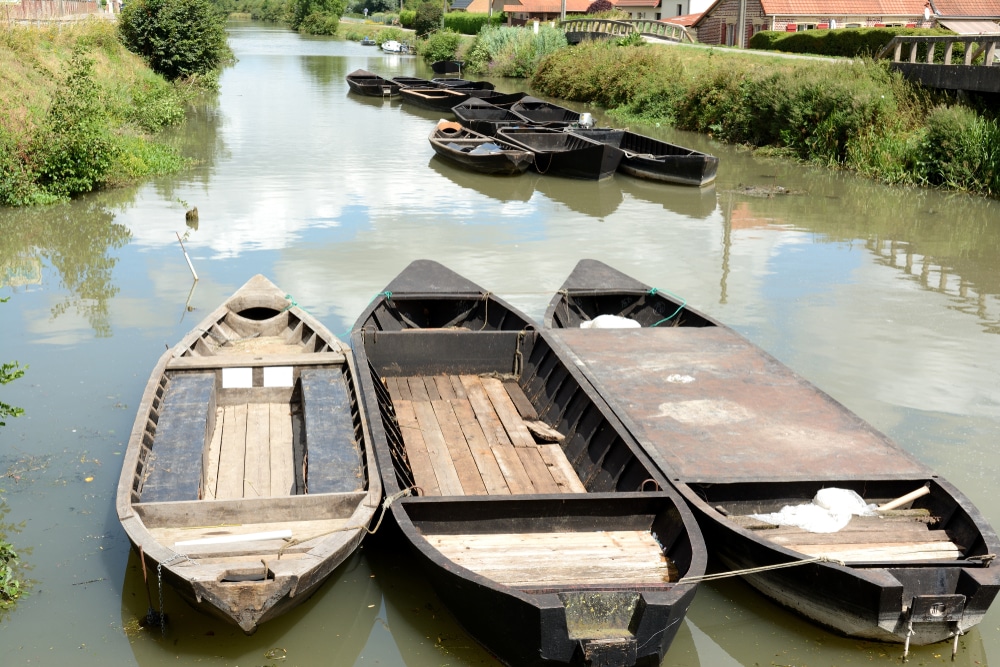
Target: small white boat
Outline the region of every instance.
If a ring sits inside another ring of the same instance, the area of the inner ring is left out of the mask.
[[[396,40],[390,40],[381,44],[381,48],[384,52],[391,53],[410,53],[410,48],[408,44],[404,42],[400,42]]]

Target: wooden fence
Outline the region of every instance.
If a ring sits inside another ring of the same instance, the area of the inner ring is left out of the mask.
[[[42,21],[61,20],[91,14],[96,14],[102,11],[98,2],[81,0],[19,0],[15,2],[0,0],[0,20],[19,22],[20,21]]]

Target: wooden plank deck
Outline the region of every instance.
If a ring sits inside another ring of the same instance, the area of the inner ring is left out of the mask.
[[[201,493],[205,499],[232,499],[294,495],[295,478],[293,457],[292,417],[288,403],[251,403],[217,408],[216,427],[209,445]]]
[[[468,375],[442,376],[429,377],[386,377],[386,385],[392,399],[415,481],[423,495],[498,495],[546,493],[586,493],[586,489],[576,474],[559,445],[537,443],[525,424],[524,410],[532,420],[538,418],[517,385],[492,378]]]
[[[612,531],[449,535],[433,534],[426,536],[430,544],[455,563],[505,585],[516,587],[604,585],[626,582],[632,585],[652,585],[663,584],[677,579],[677,569],[665,556],[649,531],[634,530],[630,531]]]
[[[932,529],[923,521],[904,516],[854,516],[845,528],[833,533],[813,533],[794,526],[773,526],[747,516],[732,516],[733,521],[753,531],[758,535],[791,550],[815,557],[821,556],[844,561],[904,561],[927,560],[955,560],[963,554],[961,548],[952,542],[946,531]]]

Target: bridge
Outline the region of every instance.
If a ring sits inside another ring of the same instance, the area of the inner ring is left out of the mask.
[[[570,44],[575,44],[587,39],[603,39],[628,37],[633,34],[640,34],[649,41],[660,40],[666,41],[694,43],[695,41],[691,35],[683,26],[655,20],[619,20],[588,18],[573,19],[560,22],[559,27],[563,29]]]
[[[907,79],[918,82],[925,86],[942,89],[994,93],[1000,93],[1000,66],[996,65],[999,54],[1000,35],[950,35],[946,36],[895,36],[879,53],[876,58],[891,57],[892,67],[901,71]],[[954,63],[957,58],[962,63]]]

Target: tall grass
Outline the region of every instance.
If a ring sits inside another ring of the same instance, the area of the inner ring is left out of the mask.
[[[541,59],[564,48],[567,44],[564,32],[547,26],[541,26],[537,35],[533,30],[519,27],[496,26],[486,25],[480,31],[465,60],[466,72],[506,77],[526,78],[532,75]]]

